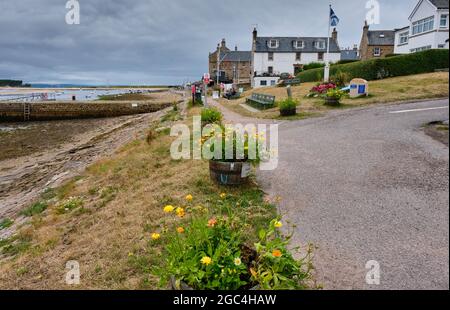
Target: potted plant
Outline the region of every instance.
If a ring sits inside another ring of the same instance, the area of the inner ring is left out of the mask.
[[[203,108],[201,112],[201,122],[202,128],[209,124],[215,124],[220,125],[222,122],[223,117],[221,113],[218,109],[214,108]]]
[[[291,98],[287,98],[289,99],[284,100],[279,103],[280,115],[283,116],[292,116],[297,114],[297,109],[298,101],[295,100]]]
[[[325,97],[325,104],[331,106],[336,106],[340,105],[340,101],[341,99],[345,94],[344,92],[336,88],[332,89],[329,89],[326,94]]]

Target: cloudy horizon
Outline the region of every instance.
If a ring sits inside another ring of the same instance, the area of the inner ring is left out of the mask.
[[[121,0],[79,0],[81,8],[81,25],[68,25],[65,21],[67,0],[21,0],[20,2],[4,1],[0,4],[0,28],[2,32],[0,39],[0,79],[17,79],[29,83],[38,83],[106,85],[171,85],[197,79],[208,70],[208,53],[213,51],[222,38],[226,38],[228,47],[238,46],[240,50],[251,50],[251,30],[257,25],[260,36],[327,36],[328,7],[329,1],[283,0],[277,1],[259,0],[256,6],[254,0],[236,0],[220,1],[190,0],[186,1],[140,0],[131,1]],[[340,20],[338,28],[340,48],[347,48],[359,43],[366,14],[366,0],[333,0],[333,7]],[[418,0],[380,0],[381,10],[381,25],[371,25],[371,29],[392,29],[406,26],[408,17]]]

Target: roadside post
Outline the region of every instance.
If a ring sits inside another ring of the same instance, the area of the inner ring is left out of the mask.
[[[208,93],[208,85],[210,82],[210,77],[209,73],[205,73],[203,77],[204,89],[205,94],[204,95],[205,98],[204,105],[207,109],[208,105],[207,99]]]

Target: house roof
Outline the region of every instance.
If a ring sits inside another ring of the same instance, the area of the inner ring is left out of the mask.
[[[410,28],[410,26],[404,26],[406,27],[398,28],[394,29],[395,32],[397,32],[405,30]]]
[[[293,53],[298,52],[309,53],[326,52],[327,48],[327,37],[257,37],[256,41],[255,52],[265,53],[268,52],[289,52]],[[339,53],[340,49],[337,43],[334,39],[330,39],[330,53]],[[279,44],[278,48],[268,48],[268,42],[273,39],[278,40]],[[317,49],[313,43],[317,41],[325,41],[325,49]],[[304,41],[304,48],[300,49],[294,47],[294,41]]]
[[[231,51],[227,52],[221,53],[220,59],[225,62],[250,62],[252,58],[252,55],[251,51]]]
[[[358,51],[354,49],[348,49],[344,50],[341,50],[341,60],[358,60]]]
[[[433,5],[439,9],[449,9],[449,0],[429,0]]]
[[[368,34],[368,45],[373,45],[386,46],[395,45],[395,31],[391,30],[377,30],[375,31],[369,31]]]

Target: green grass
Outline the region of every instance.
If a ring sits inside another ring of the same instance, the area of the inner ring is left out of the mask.
[[[1,230],[11,227],[14,223],[11,219],[7,218],[0,220],[0,230]]]
[[[29,217],[39,214],[43,213],[48,207],[48,204],[44,202],[38,202],[34,204],[22,211],[20,214],[24,216]]]

